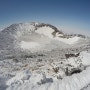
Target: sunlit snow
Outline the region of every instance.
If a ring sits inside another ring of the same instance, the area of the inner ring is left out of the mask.
[[[34,42],[28,42],[22,41],[21,44],[20,44],[22,49],[29,49],[38,48],[40,45],[38,43]]]

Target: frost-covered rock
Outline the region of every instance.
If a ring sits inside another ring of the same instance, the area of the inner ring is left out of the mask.
[[[22,83],[27,80],[29,80],[29,79],[31,75],[30,71],[26,70],[27,71],[18,72],[15,77],[11,78],[8,82],[7,80],[7,85],[11,85],[19,82]]]
[[[18,82],[19,82],[23,79],[20,80],[19,78],[17,82],[17,84],[13,78],[12,77],[11,81],[14,80],[13,82],[13,86],[12,84],[7,84],[10,86],[6,89],[9,90],[16,90],[14,89],[21,90],[19,89],[23,90],[27,90],[25,89],[30,90],[80,90],[89,84],[90,80],[89,78],[90,74],[90,67],[88,68],[79,74],[75,74],[69,77],[70,76],[63,78],[65,79],[60,80],[57,80],[53,78],[52,77],[53,81],[53,82],[50,81],[51,79],[48,80],[45,75],[41,74],[37,74],[33,75],[29,78],[27,82],[19,83]],[[14,78],[15,78],[18,76],[16,75]],[[11,80],[7,81],[10,82],[10,81]],[[23,76],[23,73],[22,74]]]

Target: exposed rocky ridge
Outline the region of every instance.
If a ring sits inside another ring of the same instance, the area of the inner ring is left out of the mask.
[[[60,37],[67,38],[69,38],[73,36],[76,36],[84,38],[87,36],[80,34],[66,34],[64,33],[54,26],[50,24],[40,23],[33,22],[31,23],[23,23],[13,24],[1,31],[5,33],[10,33],[15,34],[15,33],[18,29],[19,28],[26,25],[32,25],[33,27],[33,31],[39,29],[37,28],[45,27],[49,27],[55,30],[55,31],[51,34],[56,35],[57,32],[60,34],[64,35]]]

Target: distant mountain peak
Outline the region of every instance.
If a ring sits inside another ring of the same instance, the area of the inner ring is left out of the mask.
[[[41,48],[41,47],[46,49],[48,46],[49,50],[51,47],[50,47],[51,45],[54,49],[54,47],[58,47],[58,45],[63,45],[61,46],[68,45],[78,43],[79,43],[79,40],[82,44],[82,42],[81,38],[83,37],[85,38],[84,36],[77,34],[69,35],[64,33],[54,26],[50,24],[40,23],[36,22],[33,22],[29,23],[21,23],[13,24],[6,28],[0,32],[0,39],[1,37],[0,42],[1,42],[0,45],[1,49],[4,45],[5,46],[4,48],[13,46],[11,47],[13,48],[14,46],[14,48],[21,45],[21,47],[25,47],[25,48],[29,47],[31,51],[32,45],[34,48],[34,45],[37,49]]]
[[[54,26],[50,24],[40,23],[36,22],[32,22],[30,23],[21,23],[13,24],[3,30],[2,32],[7,33],[12,33],[13,34],[17,32],[18,31],[30,31],[28,30],[33,31],[35,31],[41,28],[46,27],[53,29],[55,31],[51,34],[55,35],[58,31],[59,34],[63,34],[63,32],[58,29]]]

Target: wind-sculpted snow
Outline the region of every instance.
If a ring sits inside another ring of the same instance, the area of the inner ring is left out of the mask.
[[[61,80],[57,80],[51,77],[47,78],[49,77],[47,77],[43,74],[32,74],[25,72],[24,73],[20,72],[14,77],[8,81],[7,80],[7,85],[8,85],[10,86],[6,89],[9,90],[17,90],[15,89],[20,90],[78,90],[82,89],[82,88],[90,83],[90,77],[89,79],[90,75],[90,67],[88,67],[88,68],[79,74],[71,75],[73,76],[68,76],[64,78]]]

